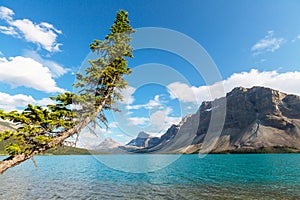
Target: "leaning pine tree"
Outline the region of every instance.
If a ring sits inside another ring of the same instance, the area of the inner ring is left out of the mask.
[[[12,122],[15,126],[15,130],[8,130],[0,133],[0,141],[6,140],[9,143],[4,148],[10,156],[0,162],[0,172],[1,174],[11,167],[15,166],[28,159],[33,159],[34,155],[42,153],[49,149],[54,148],[58,145],[63,144],[65,140],[75,135],[78,135],[83,128],[101,123],[106,125],[107,121],[103,111],[114,109],[113,105],[115,101],[123,99],[120,92],[127,84],[122,75],[128,75],[131,71],[127,66],[127,62],[126,58],[132,58],[132,49],[130,45],[131,35],[134,31],[129,23],[127,11],[119,10],[116,15],[116,19],[110,29],[111,33],[106,36],[105,40],[94,40],[90,45],[90,49],[97,54],[97,58],[89,61],[90,66],[86,68],[84,73],[77,73],[77,82],[73,85],[76,89],[76,93],[67,92],[54,97],[49,97],[54,101],[54,105],[48,105],[46,108],[41,106],[29,105],[21,112],[16,111],[8,112],[0,111],[0,118]]]

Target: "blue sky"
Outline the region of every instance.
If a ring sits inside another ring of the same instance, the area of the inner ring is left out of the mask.
[[[94,39],[103,39],[108,32],[113,21],[117,10],[124,9],[129,12],[129,17],[134,28],[153,27],[164,28],[176,31],[194,40],[204,48],[216,65],[221,77],[226,92],[237,86],[249,87],[256,85],[271,87],[289,93],[300,94],[298,86],[300,82],[300,11],[300,2],[296,0],[279,1],[233,0],[204,1],[194,0],[161,1],[157,0],[149,1],[140,0],[120,1],[105,0],[89,1],[53,1],[0,1],[0,108],[7,110],[20,109],[28,103],[40,104],[44,105],[50,102],[48,96],[57,94],[66,90],[73,91],[72,84],[75,79],[74,73],[78,71],[89,53],[89,44]],[[141,49],[134,52],[135,58],[128,62],[133,71],[132,78],[128,77],[130,87],[124,92],[125,102],[118,104],[123,113],[108,113],[111,128],[107,131],[99,129],[100,135],[113,138],[123,143],[128,141],[140,131],[147,131],[157,135],[161,134],[173,123],[178,123],[183,116],[196,111],[200,103],[204,100],[212,100],[203,77],[199,74],[187,60],[171,52],[155,49]],[[102,137],[85,136],[97,143]],[[155,77],[164,80],[161,82],[148,80],[147,78]],[[198,52],[187,52],[196,55]],[[134,76],[135,70],[139,76]],[[163,39],[158,37],[158,41]],[[178,77],[173,72],[177,72]]]

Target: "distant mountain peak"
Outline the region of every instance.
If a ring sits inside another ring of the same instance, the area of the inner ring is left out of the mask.
[[[106,138],[94,149],[99,150],[105,150],[117,148],[120,146],[122,146],[122,145],[111,138],[109,137]]]
[[[213,152],[232,151],[239,151],[244,150],[274,147],[288,147],[300,149],[300,96],[289,94],[265,87],[255,86],[251,88],[237,87],[226,94],[226,102],[226,116],[222,132],[219,138],[213,138],[218,140],[216,144],[213,148]],[[196,152],[200,150],[202,144],[206,137],[207,132],[210,125],[212,110],[218,109],[218,106],[213,106],[221,99],[217,99],[213,101],[204,101],[198,110],[195,114],[184,117],[178,125],[172,125],[164,135],[162,135],[157,144],[151,148],[143,149],[140,151],[147,152],[159,151],[162,152],[181,152],[185,153]],[[194,129],[195,126],[199,128]]]
[[[154,137],[150,134],[146,132],[142,131],[138,133],[137,137],[131,140],[126,146],[138,147],[139,148],[150,147],[155,146],[158,142],[159,144],[159,139],[158,137]]]
[[[152,137],[152,135],[143,131],[139,132],[139,133],[137,137],[138,138],[147,138]]]

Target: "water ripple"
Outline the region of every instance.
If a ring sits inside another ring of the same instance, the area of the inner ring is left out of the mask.
[[[102,164],[91,156],[40,156],[35,158],[39,166],[38,172],[30,161],[26,162],[21,165],[11,169],[0,177],[1,188],[0,195],[0,199],[96,199],[179,199],[300,199],[300,154],[286,154],[284,155],[210,155],[202,159],[195,155],[185,155],[172,164],[165,168],[154,172],[144,173],[128,173],[111,169]],[[112,155],[105,158],[110,158],[118,162],[116,155]],[[159,160],[159,157],[157,157],[152,160]],[[144,157],[139,160],[143,161]]]

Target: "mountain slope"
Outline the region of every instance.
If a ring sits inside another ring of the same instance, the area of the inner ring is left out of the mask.
[[[237,87],[230,92],[225,97],[211,101],[203,102],[199,109],[196,113],[185,118],[180,125],[177,125],[178,129],[175,136],[166,142],[161,142],[154,147],[147,150],[149,152],[174,152],[191,153],[198,152],[202,147],[204,141],[214,153],[230,151],[233,152],[240,152],[245,151],[250,152],[259,149],[274,147],[283,148],[300,149],[300,97],[295,95],[289,95],[269,88],[259,87],[254,87],[249,89],[241,87]],[[226,102],[226,113],[225,122],[220,136],[207,135],[208,126],[217,126],[223,124],[210,124],[212,110],[217,109],[218,102]]]
[[[93,151],[97,152],[110,153],[126,153],[128,152],[119,147],[123,146],[119,143],[115,141],[111,138],[109,138],[109,137],[104,140],[97,146],[95,148]]]
[[[300,149],[300,97],[295,95],[288,95],[273,89],[258,87],[254,87],[250,89],[242,88],[236,88],[231,92],[227,94],[227,113],[224,127],[220,138],[214,150],[216,152],[227,150],[244,149],[257,149],[263,147],[272,147],[276,146],[283,147],[291,147]],[[199,136],[204,133],[200,133],[196,134]]]
[[[108,137],[109,138],[107,138],[99,144],[96,148],[97,149],[111,149],[116,148],[120,146],[121,146],[121,144]]]
[[[149,148],[155,146],[160,142],[160,138],[156,137],[154,137],[150,134],[147,133],[143,131],[139,133],[136,138],[131,140],[126,146],[128,147],[141,148]]]

